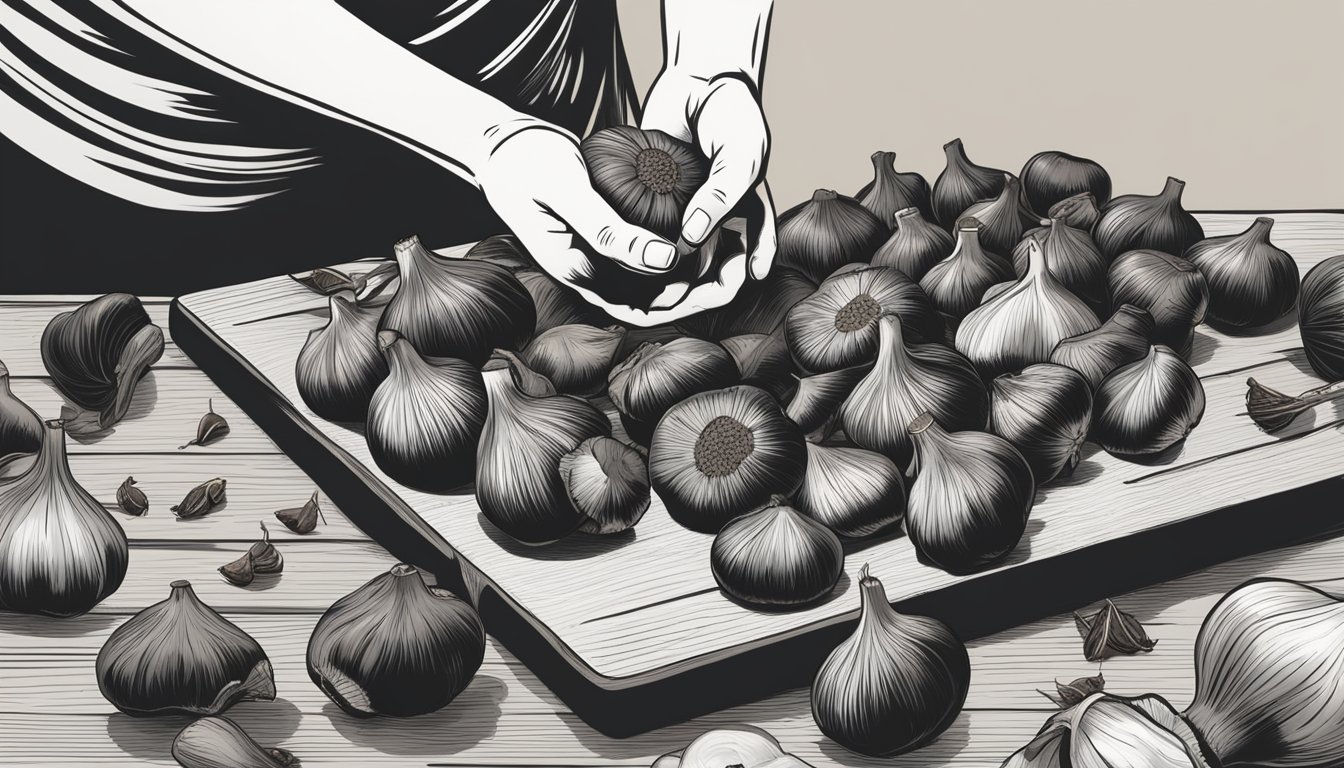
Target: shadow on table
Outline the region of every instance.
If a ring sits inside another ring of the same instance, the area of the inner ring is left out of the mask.
[[[182,729],[197,718],[180,716],[160,717],[134,717],[118,712],[107,717],[107,733],[122,751],[140,760],[172,762],[171,749],[173,740]],[[297,729],[302,715],[295,705],[283,698],[268,702],[243,702],[232,707],[222,714],[234,722],[259,744],[265,747],[277,745],[292,736]]]
[[[66,433],[69,439],[81,445],[97,444],[117,431],[117,424],[104,428],[97,426],[98,414],[84,409],[72,402],[62,393],[62,418],[66,419]],[[138,382],[130,404],[119,423],[129,422],[144,418],[152,413],[157,403],[159,395],[155,373],[151,370]]]
[[[496,732],[501,714],[501,704],[508,694],[507,684],[491,675],[478,675],[464,691],[448,706],[436,712],[410,718],[355,718],[328,701],[321,711],[339,734],[351,743],[390,755],[421,756],[443,756],[462,752],[492,738]]]
[[[87,614],[77,617],[59,618],[28,614],[0,613],[0,632],[29,636],[61,639],[78,637],[97,633],[119,622],[121,617],[109,614]]]

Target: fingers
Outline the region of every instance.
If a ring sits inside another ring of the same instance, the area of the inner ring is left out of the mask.
[[[708,177],[690,200],[683,222],[682,238],[693,245],[701,244],[720,222],[761,179],[768,154],[768,132],[754,97],[744,83],[730,78],[715,85],[715,89],[705,100],[694,121],[701,148],[710,157],[711,165]]]
[[[763,210],[761,224],[754,250],[750,257],[749,267],[752,278],[758,280],[764,279],[769,273],[777,251],[776,224],[775,212],[771,194],[767,183],[762,181],[755,191]]]
[[[577,184],[562,198],[551,203],[557,215],[597,253],[636,271],[650,273],[662,272],[671,267],[676,260],[676,250],[672,243],[623,220],[589,185],[585,177],[583,184]]]

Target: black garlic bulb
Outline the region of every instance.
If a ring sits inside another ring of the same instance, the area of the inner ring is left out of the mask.
[[[630,529],[640,520],[651,504],[650,484],[646,457],[637,449],[610,437],[591,437],[560,459],[559,471],[569,499],[575,510],[585,518],[580,528],[584,533],[613,534]]]
[[[873,367],[873,362],[833,371],[805,376],[798,379],[798,386],[786,404],[786,415],[802,429],[810,441],[817,442],[824,440],[832,434],[837,426],[839,409],[854,388]]]
[[[1046,214],[1046,218],[1058,220],[1070,227],[1091,233],[1102,215],[1095,197],[1091,192],[1085,192],[1066,198],[1051,206]]]
[[[644,344],[612,370],[608,378],[608,394],[630,439],[647,446],[658,421],[670,407],[692,395],[733,385],[739,381],[739,372],[733,357],[719,344],[699,339],[684,337],[662,343],[652,342]]]
[[[1110,198],[1112,186],[1110,176],[1101,165],[1092,160],[1075,156],[1061,151],[1045,151],[1035,155],[1026,162],[1020,175],[1027,204],[1039,215],[1046,215],[1052,207],[1065,200],[1079,194],[1090,194],[1097,203],[1105,204]]]
[[[476,499],[483,515],[493,525],[520,542],[536,545],[555,541],[577,530],[586,518],[572,505],[560,471],[561,459],[589,438],[611,436],[611,423],[605,415],[581,398],[557,394],[548,379],[531,370],[516,356],[500,349],[485,368],[484,377],[490,407],[476,453]]]
[[[1101,254],[1086,231],[1067,225],[1062,219],[1046,219],[1041,222],[1042,226],[1028,231],[1012,252],[1014,270],[1019,278],[1025,276],[1029,268],[1030,256],[1030,242],[1033,237],[1044,252],[1048,269],[1064,288],[1083,300],[1099,319],[1108,315],[1109,301],[1107,274],[1109,263]]]
[[[841,542],[834,532],[791,507],[785,497],[775,496],[764,508],[728,521],[717,534],[710,548],[711,568],[717,584],[730,597],[749,606],[770,609],[797,608],[816,603],[831,593],[842,574],[844,558]]]
[[[1003,186],[997,196],[974,203],[963,212],[962,218],[974,218],[979,221],[979,238],[984,247],[995,254],[1009,254],[1021,240],[1026,230],[1036,225],[1040,218],[1023,205],[1020,181],[1006,173]]]
[[[470,260],[482,260],[494,263],[516,273],[520,270],[537,267],[535,260],[518,239],[512,234],[487,236],[470,247],[463,257]]]
[[[1226,329],[1255,328],[1266,325],[1290,313],[1297,302],[1300,278],[1298,267],[1292,256],[1271,243],[1270,234],[1275,220],[1258,216],[1249,228],[1239,234],[1209,238],[1192,245],[1183,255],[1196,266],[1207,282],[1209,298],[1206,320],[1215,327]]]
[[[183,728],[174,739],[171,749],[172,756],[182,768],[286,768],[299,765],[298,759],[285,749],[261,747],[234,722],[224,717],[210,716],[197,719]]]
[[[715,534],[730,520],[765,505],[775,494],[790,494],[802,481],[807,455],[802,430],[785,416],[774,399],[763,390],[748,386],[736,386],[695,395],[671,407],[658,423],[649,450],[649,471],[653,488],[674,520],[690,530]]]
[[[984,248],[979,238],[980,223],[976,218],[966,217],[958,221],[956,229],[956,243],[953,253],[946,259],[930,268],[919,283],[951,325],[957,323],[981,303],[985,293],[991,286],[1014,279],[1012,267],[1005,257]]]
[[[534,335],[538,335],[556,326],[571,324],[601,325],[610,320],[606,315],[572,289],[555,280],[541,270],[527,268],[516,271],[514,275],[532,299],[536,315]]]
[[[861,611],[855,633],[838,645],[822,665],[811,687],[811,708],[814,720],[824,735],[851,752],[874,757],[888,757],[910,752],[932,742],[956,720],[965,702],[971,679],[971,667],[966,647],[946,625],[935,619],[898,613],[891,606],[881,581],[869,574],[866,564],[860,571],[859,587]]]
[[[907,275],[911,280],[918,281],[936,264],[950,256],[955,248],[955,240],[946,230],[924,218],[916,208],[905,208],[895,212],[893,233],[874,255],[870,263],[874,266],[894,267]]]
[[[889,228],[895,228],[895,216],[898,211],[908,208],[916,209],[922,217],[932,220],[933,214],[929,185],[921,174],[914,172],[900,172],[895,170],[894,164],[896,153],[888,151],[877,151],[871,157],[875,177],[855,194],[855,198]]]
[[[8,369],[0,361],[0,468],[22,457],[35,454],[42,448],[44,431],[43,422],[36,412],[11,392]]]
[[[889,234],[888,226],[854,199],[829,190],[818,189],[810,200],[779,215],[777,230],[777,260],[779,264],[797,269],[815,282],[820,282],[837,269],[849,263],[868,262]]]
[[[1152,343],[1166,345],[1185,357],[1189,356],[1193,348],[1194,328],[1204,321],[1209,299],[1209,289],[1204,276],[1191,262],[1166,252],[1151,250],[1128,251],[1113,262],[1108,272],[1108,281],[1113,306],[1131,304],[1147,311],[1153,318]]]
[[[41,357],[54,387],[78,407],[97,415],[97,429],[105,429],[118,423],[126,414],[138,383],[164,352],[163,330],[152,323],[139,298],[126,293],[111,293],[103,296],[53,318],[44,330],[41,339]]]
[[[952,429],[983,429],[988,415],[988,392],[978,372],[966,358],[942,344],[907,344],[904,339],[903,325],[897,317],[888,315],[880,320],[881,336],[875,366],[855,387],[840,409],[840,418],[847,437],[858,446],[883,453],[903,468],[912,460],[912,444],[906,427],[918,415],[929,410]]]
[[[1145,358],[1116,369],[1102,381],[1095,394],[1091,438],[1110,454],[1122,457],[1145,456],[1159,453],[1184,440],[1200,421],[1205,410],[1205,392],[1198,376],[1182,358],[1169,347],[1154,344]]]
[[[378,345],[377,326],[383,309],[359,306],[352,292],[332,294],[329,300],[330,312],[328,323],[322,327],[311,331],[296,361],[295,378],[298,391],[305,404],[318,416],[335,422],[361,422],[365,420],[374,391],[389,373],[388,363]]]
[[[1146,310],[1130,304],[1123,304],[1098,329],[1061,340],[1050,355],[1050,362],[1068,367],[1080,373],[1094,390],[1108,374],[1121,366],[1147,357],[1154,325],[1151,314]]]
[[[188,581],[173,581],[168,599],[147,607],[113,631],[98,654],[95,671],[101,693],[116,708],[132,716],[182,715],[217,715],[240,701],[273,701],[276,691],[270,661],[259,644],[252,637],[199,600]]]
[[[978,201],[998,197],[1009,174],[1002,170],[979,166],[971,162],[966,153],[961,139],[957,138],[943,146],[947,164],[934,183],[931,194],[933,210],[937,221],[950,230],[967,208]]]
[[[731,355],[738,370],[741,383],[761,388],[769,392],[780,402],[786,402],[798,384],[793,372],[793,361],[783,333],[777,332],[770,334],[747,334],[724,339],[719,343]]]
[[[430,713],[446,706],[468,685],[484,660],[485,636],[481,619],[473,607],[442,589],[428,586],[414,567],[400,563],[334,603],[317,623],[307,644],[307,670],[312,681],[345,712],[356,717],[386,716],[405,717]]]
[[[1159,251],[1179,255],[1205,236],[1199,221],[1182,207],[1181,198],[1186,183],[1181,180],[1169,177],[1162,192],[1155,196],[1127,195],[1114,198],[1103,206],[1102,214],[1092,233],[1100,250],[1110,260],[1128,251],[1142,249]]]
[[[385,309],[378,328],[395,330],[407,339],[422,356],[456,358],[478,366],[486,360],[495,347],[520,349],[530,337],[536,324],[536,310],[530,295],[510,270],[489,261],[442,257],[425,248],[416,235],[395,243],[394,252],[400,276],[398,288]]]
[[[815,283],[797,270],[776,264],[764,280],[749,280],[731,302],[725,306],[700,312],[677,321],[676,326],[687,334],[715,341],[744,334],[770,334],[782,326],[786,315],[792,307],[812,294],[816,287]]]
[[[449,358],[430,359],[419,354],[408,339],[390,330],[379,331],[378,339],[391,371],[373,394],[367,415],[366,440],[371,455],[378,467],[397,483],[432,493],[448,491],[470,483],[474,475],[473,461],[477,442],[486,420],[487,404],[485,388],[478,368],[460,360]]]
[[[860,538],[884,533],[898,528],[905,512],[905,489],[900,470],[891,460],[882,454],[855,447],[822,445],[809,443],[807,468],[803,480],[794,497],[798,510],[821,523],[839,535],[848,538]]]
[[[1344,255],[1337,255],[1324,260],[1310,270],[1302,281],[1299,314],[1300,334],[1307,359],[1311,367],[1319,376],[1328,381],[1344,380]]]
[[[948,432],[927,411],[908,425],[916,453],[912,469],[916,475],[909,492],[905,529],[921,559],[952,574],[968,574],[1002,560],[1016,547],[1023,534],[1035,496],[1036,483],[1027,460],[1009,441],[988,433],[972,431]]]
[[[872,361],[879,342],[878,318],[884,313],[890,313],[900,318],[913,342],[941,341],[944,333],[942,319],[924,291],[901,271],[888,267],[860,266],[836,274],[823,282],[812,296],[796,305],[789,313],[785,323],[785,333],[789,348],[799,366],[809,372],[827,372]]]
[[[615,357],[627,330],[620,326],[598,327],[580,324],[567,324],[548,329],[533,339],[520,355],[530,368],[549,379],[559,393],[588,396],[597,394],[605,389],[608,375],[615,361]]]
[[[1080,450],[1089,433],[1093,401],[1091,386],[1081,373],[1061,365],[1042,363],[1029,366],[1019,372],[1000,375],[990,383],[991,403],[987,431],[1011,442],[1027,460],[1038,487],[1060,476],[1071,474],[1080,459]]]
[[[685,209],[691,198],[704,182],[709,172],[709,162],[695,147],[658,130],[643,130],[629,126],[614,126],[594,132],[581,143],[581,151],[594,187],[622,218],[674,243],[679,238]]]

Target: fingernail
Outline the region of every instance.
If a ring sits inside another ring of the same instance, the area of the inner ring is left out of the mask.
[[[647,244],[643,253],[643,262],[645,266],[655,269],[665,269],[671,266],[676,256],[675,248],[670,244],[659,241],[652,241]]]
[[[702,209],[696,209],[686,220],[683,229],[683,238],[693,243],[699,243],[704,240],[707,235],[710,224],[710,216]]]

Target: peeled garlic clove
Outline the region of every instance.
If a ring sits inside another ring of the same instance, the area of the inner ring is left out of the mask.
[[[550,379],[558,392],[566,394],[591,395],[600,392],[605,386],[607,376],[614,362],[614,356],[625,334],[625,329],[620,326],[601,328],[588,325],[570,324],[549,329],[532,340],[521,355],[530,368]]]
[[[879,342],[878,318],[885,312],[899,316],[913,341],[934,341],[943,339],[943,323],[929,297],[903,273],[893,268],[857,265],[826,279],[812,296],[799,303],[790,311],[785,323],[785,335],[792,355],[803,369],[816,373],[836,370],[868,362],[873,358]]]
[[[1317,374],[1328,381],[1344,380],[1344,254],[1323,260],[1309,271],[1302,282],[1299,315],[1300,334],[1308,363]]]
[[[895,152],[877,151],[871,157],[875,177],[854,195],[857,200],[890,228],[896,228],[895,216],[898,211],[908,208],[914,209],[922,216],[931,220],[933,216],[929,185],[922,175],[914,172],[899,172],[894,169]]]
[[[1018,370],[1032,364],[1047,361],[1057,344],[1064,339],[1096,329],[1099,325],[1098,319],[1085,302],[1066,289],[1050,272],[1046,255],[1033,239],[1029,244],[1029,265],[1026,273],[1014,287],[970,312],[958,328],[956,336],[956,348],[974,363],[986,378]]]
[[[1012,280],[1014,276],[1011,265],[1003,256],[985,249],[979,240],[980,222],[972,217],[964,217],[958,221],[956,229],[956,245],[951,255],[931,268],[920,281],[920,285],[943,314],[955,321],[959,321],[980,304],[987,289],[998,283]]]
[[[1156,196],[1126,195],[1114,198],[1103,206],[1101,218],[1094,227],[1093,235],[1102,253],[1109,259],[1114,259],[1123,253],[1134,250],[1152,250],[1179,255],[1204,237],[1203,230],[1197,219],[1182,207],[1181,200],[1185,182],[1169,176],[1163,191]]]
[[[853,198],[839,195],[834,190],[817,189],[811,200],[794,207],[779,216],[777,227],[777,263],[798,269],[815,282],[822,281],[838,268],[849,263],[868,262],[889,234],[888,226]]]
[[[572,324],[600,325],[609,321],[604,314],[572,289],[556,281],[538,268],[523,268],[513,274],[523,286],[531,298],[535,308],[536,317],[534,336],[557,326]]]
[[[128,543],[122,527],[102,505],[72,477],[66,455],[64,422],[55,419],[45,423],[42,445],[31,468],[17,478],[0,486],[0,609],[59,617],[76,616],[87,612],[119,588],[127,571]]]
[[[861,613],[855,633],[835,648],[818,671],[811,690],[811,708],[815,722],[824,735],[852,752],[873,757],[888,757],[913,751],[933,741],[955,721],[966,699],[971,679],[970,661],[965,646],[947,626],[935,619],[898,613],[891,607],[881,581],[869,575],[866,564],[860,572]]]
[[[1254,579],[1225,595],[1208,615],[1200,629],[1195,646],[1196,691],[1185,717],[1224,765],[1261,765],[1294,768],[1335,765],[1344,753],[1344,600],[1305,584],[1279,579]]]
[[[529,369],[516,355],[500,350],[486,366],[484,377],[490,408],[477,446],[475,498],[486,520],[505,533],[526,545],[553,542],[577,530],[586,519],[571,503],[559,469],[562,458],[590,438],[611,436],[611,424],[607,416],[581,398],[556,394],[549,381]]]
[[[1108,262],[1085,231],[1072,227],[1057,219],[1048,219],[1041,222],[1043,226],[1027,232],[1025,237],[1012,251],[1014,270],[1019,278],[1025,276],[1029,268],[1031,238],[1035,239],[1044,252],[1049,271],[1066,289],[1083,300],[1099,318],[1106,316],[1109,306],[1107,275]]]
[[[1057,219],[1068,226],[1090,233],[1092,232],[1101,215],[1096,197],[1090,192],[1085,192],[1066,198],[1051,206],[1046,215],[1048,219]]]
[[[951,255],[955,247],[955,240],[946,230],[925,219],[917,208],[909,207],[897,211],[893,217],[894,231],[885,243],[880,247],[871,260],[873,266],[893,267],[900,270],[912,280],[919,281],[933,266]]]
[[[169,598],[147,607],[113,631],[97,655],[96,672],[99,688],[105,698],[121,711],[134,716],[154,716],[166,714],[217,715],[239,701],[274,700],[275,688],[270,661],[256,640],[198,600],[188,581],[171,582]]]
[[[389,376],[376,388],[369,406],[365,435],[370,454],[378,468],[398,483],[432,493],[445,492],[472,482],[476,445],[486,420],[487,404],[485,386],[478,368],[462,360],[448,358],[428,359],[420,354],[408,338],[387,329],[378,333],[378,341],[389,364]]]
[[[1086,379],[1075,370],[1059,365],[1045,363],[1030,366],[1015,374],[1002,374],[991,382],[991,405],[987,430],[1011,442],[1022,454],[1030,466],[1037,485],[1044,485],[1060,475],[1071,473],[1079,460],[1079,453],[1088,434],[1092,410],[1092,390]]]
[[[378,327],[396,331],[407,339],[422,356],[457,358],[479,367],[495,347],[520,348],[532,334],[536,321],[536,309],[526,289],[508,269],[487,261],[442,257],[426,249],[416,235],[395,243],[394,252],[400,275],[400,283],[396,293],[383,311]]]
[[[1045,151],[1035,155],[1026,162],[1020,174],[1025,199],[1032,209],[1039,214],[1045,214],[1054,206],[1076,195],[1091,194],[1094,200],[1103,204],[1109,200],[1112,186],[1109,175],[1102,166],[1092,160],[1075,156],[1061,151]]]
[[[116,494],[117,506],[125,513],[134,516],[143,516],[147,512],[149,505],[147,497],[136,485],[133,477],[128,476],[118,488]]]
[[[310,679],[345,712],[356,717],[385,716],[405,717],[429,713],[447,706],[468,685],[484,660],[485,634],[480,617],[471,606],[441,589],[427,586],[414,566],[399,564],[334,603],[320,618],[308,642],[307,666]]]
[[[1187,358],[1192,350],[1194,328],[1204,320],[1209,299],[1209,289],[1204,276],[1191,262],[1169,253],[1153,250],[1135,250],[1123,254],[1112,263],[1108,273],[1108,279],[1113,305],[1132,304],[1149,312],[1154,321],[1151,342],[1168,346]]]
[[[883,453],[903,468],[910,463],[913,443],[906,428],[917,415],[929,410],[952,429],[983,429],[988,415],[988,393],[979,373],[965,357],[941,344],[905,344],[902,322],[893,315],[881,318],[881,340],[875,366],[855,387],[840,409],[840,416],[846,436],[858,446]]]
[[[204,717],[194,721],[182,729],[173,741],[171,752],[174,759],[185,768],[285,768],[296,764],[296,758],[286,750],[275,748],[267,749],[260,746],[232,721],[223,717]]]
[[[694,739],[680,754],[665,755],[655,763],[655,768],[662,768],[665,761],[672,768],[725,768],[736,766],[755,768],[768,765],[774,767],[774,761],[787,756],[779,743],[770,733],[752,726],[736,725],[707,731]]]
[[[962,218],[974,218],[980,222],[979,239],[986,249],[997,254],[1009,254],[1021,240],[1027,228],[1035,225],[1039,217],[1023,206],[1020,182],[1009,174],[1005,174],[1004,184],[997,196],[972,203],[962,214]]]
[[[794,421],[812,441],[823,440],[833,432],[840,407],[856,386],[873,367],[872,362],[846,368],[799,378],[797,389],[787,403],[786,414],[790,420]]]
[[[777,496],[763,509],[736,518],[725,524],[716,536],[710,550],[711,567],[717,584],[727,595],[749,606],[774,609],[803,607],[823,599],[834,589],[842,573],[844,558],[841,542],[833,531],[790,506],[784,497]]]
[[[295,366],[295,381],[299,394],[309,409],[322,418],[339,422],[364,422],[375,389],[388,376],[388,364],[378,345],[377,328],[381,312],[378,308],[361,307],[350,293],[332,295],[329,300],[330,316],[327,325],[312,331],[298,356]]]
[[[213,511],[227,500],[226,495],[227,480],[220,478],[213,478],[194,487],[186,494],[181,502],[169,509],[180,519],[191,519],[201,517]]]
[[[678,321],[676,326],[686,333],[702,338],[717,341],[733,336],[749,334],[771,334],[782,325],[789,310],[814,292],[817,285],[797,270],[776,264],[764,280],[749,280],[729,304],[719,308],[703,311]]]
[[[42,421],[35,411],[12,393],[9,381],[9,371],[0,361],[0,467],[20,457],[36,453],[42,448],[44,430]]]
[[[911,421],[909,431],[915,445],[915,467],[917,474],[909,492],[906,531],[922,559],[952,574],[965,574],[997,562],[1008,555],[1021,539],[1034,501],[1036,485],[1028,462],[1009,441],[988,433],[970,431],[948,432],[928,412]]]
[[[862,538],[895,529],[903,519],[906,505],[904,485],[899,468],[884,455],[863,449],[843,446],[827,446],[808,443],[808,459],[803,481],[794,496],[797,509],[841,536],[852,538]]]
[[[967,208],[978,201],[998,197],[1009,174],[1004,171],[975,165],[968,158],[961,140],[957,138],[943,146],[947,164],[934,183],[931,195],[933,208],[938,222],[950,229]]]
[[[1069,367],[1083,375],[1094,390],[1108,374],[1120,366],[1143,359],[1148,353],[1154,322],[1148,311],[1130,304],[1124,304],[1118,308],[1112,316],[1097,329],[1062,340],[1051,353],[1050,362]]]
[[[1184,257],[1196,266],[1207,282],[1209,291],[1207,318],[1212,325],[1228,328],[1253,328],[1268,324],[1290,312],[1297,301],[1300,280],[1298,267],[1292,256],[1269,242],[1274,219],[1259,216],[1251,226],[1240,234],[1205,239],[1193,245],[1184,253]]]
[[[648,444],[659,418],[673,405],[692,395],[732,385],[739,381],[739,372],[732,356],[719,344],[699,339],[684,337],[664,343],[646,343],[614,368],[608,378],[608,393],[630,438],[643,445]]]
[[[1118,368],[1104,379],[1095,393],[1091,437],[1108,452],[1118,456],[1141,456],[1159,453],[1184,439],[1201,420],[1205,406],[1205,393],[1198,376],[1183,359],[1167,346],[1154,345],[1145,359]]]
[[[736,365],[741,383],[764,388],[783,403],[798,383],[793,374],[793,361],[782,333],[768,334],[749,334],[727,338],[719,342],[732,357]]]
[[[658,423],[650,445],[649,464],[651,484],[675,521],[693,531],[716,534],[729,520],[765,505],[775,494],[792,492],[801,482],[807,458],[802,431],[784,415],[776,401],[765,391],[749,386],[736,386],[694,395],[671,407]]]
[[[576,510],[586,518],[580,528],[584,532],[600,534],[619,533],[633,527],[650,507],[651,499],[647,462],[639,451],[611,437],[592,437],[560,459],[559,471],[570,501]]]

